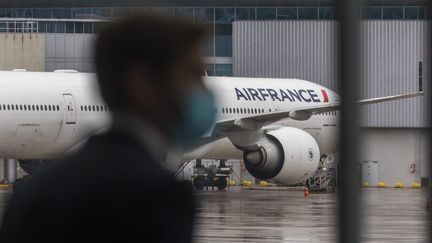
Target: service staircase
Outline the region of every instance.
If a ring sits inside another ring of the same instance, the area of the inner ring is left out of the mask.
[[[337,176],[336,169],[334,163],[330,164],[324,165],[320,165],[318,169],[312,177],[308,180],[309,190],[313,192],[334,192],[336,187]]]
[[[183,173],[183,171],[187,166],[189,164],[191,160],[189,161],[187,161],[182,164],[181,165],[175,173],[174,172],[174,177],[177,177],[182,171]]]

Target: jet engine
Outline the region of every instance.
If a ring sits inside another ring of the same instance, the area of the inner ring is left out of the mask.
[[[314,138],[309,134],[302,130],[297,128],[288,127],[284,127],[276,130],[268,132],[264,138],[258,141],[256,149],[245,150],[243,155],[245,166],[251,175],[262,180],[271,180],[288,185],[296,184],[304,181],[313,175],[317,168],[320,160],[320,153],[318,145]]]

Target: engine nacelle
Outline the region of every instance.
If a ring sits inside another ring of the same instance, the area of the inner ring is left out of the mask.
[[[263,180],[273,180],[283,184],[291,185],[299,183],[304,181],[313,175],[317,168],[320,160],[320,153],[318,144],[311,135],[300,129],[289,127],[283,127],[283,128],[269,132],[266,137],[260,140],[257,144],[258,150],[248,150],[244,151],[244,162],[247,169],[254,177]]]

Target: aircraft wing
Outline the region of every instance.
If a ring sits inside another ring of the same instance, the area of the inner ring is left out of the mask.
[[[289,118],[296,120],[306,120],[310,118],[313,114],[324,112],[334,111],[340,109],[339,103],[335,105],[334,103],[332,104],[328,104],[312,107],[302,108],[290,110],[286,110],[254,115],[243,117],[235,118],[231,118],[220,121],[216,123],[212,131],[212,136],[220,137],[219,135],[230,132],[242,131],[251,130],[256,130],[282,119]]]
[[[340,110],[340,103],[330,103],[327,104],[311,107],[300,108],[296,109],[279,111],[236,118],[230,118],[217,122],[211,132],[206,138],[220,138],[224,136],[224,134],[231,132],[235,132],[251,130],[256,130],[282,119],[289,118],[296,120],[308,120],[311,116],[315,114]],[[421,96],[422,92],[413,93],[398,95],[375,98],[359,100],[358,104],[362,105],[379,103],[383,102],[403,99]]]
[[[412,93],[399,95],[388,96],[384,97],[374,98],[359,100],[358,103],[362,105],[369,104],[381,103],[382,102],[390,101],[403,99],[415,97],[423,95],[423,93],[421,92],[414,92],[416,93]]]

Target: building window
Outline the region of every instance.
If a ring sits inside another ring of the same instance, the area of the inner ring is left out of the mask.
[[[95,16],[106,17],[111,17],[112,15],[112,8],[93,8],[93,12],[91,13]]]
[[[17,18],[32,18],[32,9],[28,8],[15,8],[14,11],[14,16],[12,17]]]
[[[382,8],[380,7],[364,7],[362,8],[361,9],[361,15],[362,19],[382,19]]]
[[[214,76],[215,74],[215,65],[213,64],[206,64],[205,67],[205,72],[204,76]]]
[[[277,8],[277,19],[280,20],[289,19],[294,20],[292,19],[297,19],[297,8]]]
[[[218,76],[232,76],[232,64],[215,64],[215,75]]]
[[[92,14],[92,9],[90,8],[72,8],[71,12],[72,16],[72,18],[82,19],[83,18],[89,18],[93,17]]]
[[[383,19],[403,19],[404,16],[403,11],[403,7],[384,7],[383,10]]]
[[[214,8],[197,8],[193,9],[194,16],[193,14],[194,23],[195,22],[200,23],[207,31],[210,37],[211,38],[208,38],[207,42],[204,47],[204,55],[207,56],[214,56],[214,40],[215,42],[214,33]]]
[[[236,20],[255,20],[256,18],[255,8],[236,8],[235,11],[235,16]]]
[[[276,18],[276,8],[257,8],[256,13],[256,19],[259,20],[275,20]]]
[[[318,8],[315,8],[310,7],[306,8],[298,8],[298,19],[318,19]]]
[[[215,33],[214,37],[215,41],[215,56],[223,56],[232,57],[232,22],[234,19],[234,8],[215,8]]]
[[[51,10],[53,9],[49,8],[37,8],[33,9],[33,18],[50,18],[52,17]]]
[[[3,18],[12,18],[13,14],[12,13],[12,9],[10,8],[3,8],[1,9],[0,10],[0,17]]]
[[[52,14],[53,18],[58,18],[60,19],[65,18],[70,19],[72,15],[71,9],[69,8],[53,8],[52,10]]]
[[[423,7],[405,7],[404,12],[404,18],[407,19],[425,19],[425,8]]]
[[[321,8],[320,6],[319,11],[319,19],[336,19],[336,8],[328,7]]]

